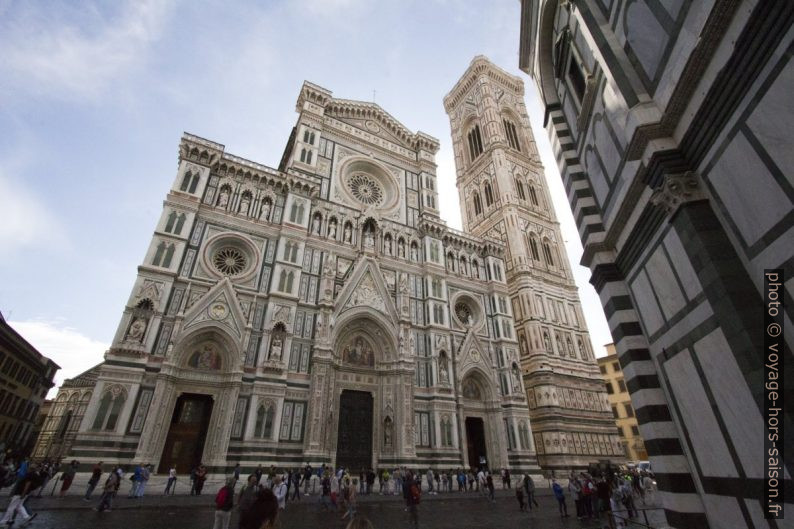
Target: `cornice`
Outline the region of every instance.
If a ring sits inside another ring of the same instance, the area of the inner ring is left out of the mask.
[[[486,57],[482,55],[478,55],[472,59],[469,67],[449,93],[444,98],[444,102],[445,110],[449,113],[460,104],[462,100],[468,93],[480,77],[484,75],[504,88],[510,90],[519,96],[524,96],[524,87],[523,82],[520,78],[509,73],[495,65]]]

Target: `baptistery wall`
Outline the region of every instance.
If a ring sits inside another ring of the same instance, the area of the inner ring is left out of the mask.
[[[178,169],[113,341],[98,371],[98,378],[70,453],[85,462],[151,463],[162,472],[174,464],[181,474],[200,462],[221,474],[239,462],[244,469],[271,464],[282,467],[324,463],[358,469],[399,465],[443,467],[508,467],[516,471],[538,471],[530,418],[520,372],[519,345],[505,279],[505,245],[451,229],[439,218],[434,156],[439,142],[426,134],[411,132],[375,104],[334,98],[328,90],[306,82],[297,100],[298,119],[277,170],[227,153],[224,146],[186,133],[180,142]]]

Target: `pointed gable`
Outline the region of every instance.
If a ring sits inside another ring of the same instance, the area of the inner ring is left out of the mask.
[[[368,307],[380,312],[396,322],[398,318],[396,308],[387,288],[382,274],[376,262],[372,258],[364,257],[355,265],[349,280],[341,292],[337,300],[338,313],[340,314],[350,309],[361,306]]]
[[[196,328],[214,324],[224,327],[234,338],[241,340],[243,336],[243,331],[245,324],[245,318],[231,282],[228,278],[224,278],[192,305],[185,314],[184,332],[189,332]]]

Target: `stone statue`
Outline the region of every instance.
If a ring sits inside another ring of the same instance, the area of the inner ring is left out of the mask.
[[[475,264],[473,264],[472,267],[472,271],[475,278],[479,279],[480,275],[479,274],[479,266]]]
[[[439,370],[440,380],[445,383],[449,383],[449,378],[448,367],[447,362],[445,357],[440,357],[439,362]]]
[[[370,227],[365,229],[365,238],[364,240],[365,248],[370,249],[374,249],[374,230]]]
[[[328,237],[332,239],[336,239],[337,227],[337,225],[336,220],[332,220],[330,224],[329,223],[328,233]]]
[[[387,418],[384,425],[384,446],[391,446],[392,444],[393,428],[392,421],[388,418]]]
[[[401,239],[398,244],[398,257],[403,258],[405,258],[405,244]]]
[[[218,202],[218,207],[226,207],[228,203],[229,195],[229,194],[228,190],[224,188],[221,191]]]
[[[417,247],[414,245],[412,245],[411,248],[411,260],[414,261],[418,261],[418,254]]]
[[[514,368],[511,373],[512,374],[512,378],[513,388],[514,393],[520,393],[521,391],[520,379],[517,368]]]
[[[147,324],[145,320],[141,318],[135,318],[130,326],[127,337],[128,340],[140,342],[142,339],[147,326]]]
[[[250,201],[248,195],[243,195],[243,196],[240,203],[239,210],[240,213],[246,215],[249,213]]]
[[[315,216],[313,220],[313,225],[312,230],[316,235],[320,235],[320,217],[316,215]]]
[[[271,201],[266,199],[263,203],[262,205],[260,217],[263,220],[269,220],[270,213],[271,209]]]
[[[350,225],[346,224],[344,228],[343,237],[344,242],[349,243],[351,242],[352,231]]]
[[[552,346],[551,348],[550,338],[547,331],[543,331],[543,336],[545,347],[547,352],[552,352]]]
[[[387,255],[391,256],[392,254],[392,242],[390,237],[389,237],[385,239],[384,244],[384,251]]]
[[[271,351],[269,357],[270,360],[280,360],[282,355],[282,342],[279,337],[275,337],[271,345]]]

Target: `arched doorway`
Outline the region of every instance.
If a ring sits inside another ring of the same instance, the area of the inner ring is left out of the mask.
[[[486,429],[485,425],[486,417],[484,402],[487,394],[480,376],[475,373],[469,373],[463,380],[461,384],[461,395],[463,403],[463,408],[466,442],[467,449],[466,454],[468,467],[473,469],[488,468],[489,462],[487,448]]]
[[[343,390],[340,399],[340,403],[336,460],[336,466],[350,469],[353,473],[368,469],[372,466],[373,446],[373,398],[371,393],[363,391]]]
[[[172,467],[176,468],[177,473],[187,473],[201,462],[207,432],[213,406],[213,401],[210,395],[185,393],[179,396],[176,403],[170,424],[158,471],[160,473],[167,474]]]

